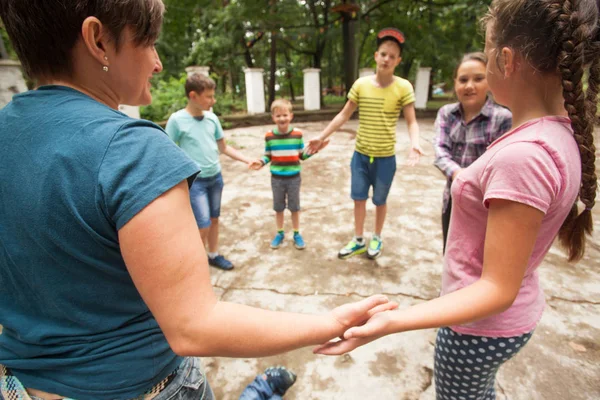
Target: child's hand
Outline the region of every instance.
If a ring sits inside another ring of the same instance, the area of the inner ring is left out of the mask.
[[[316,354],[333,355],[339,355],[347,353],[361,346],[388,334],[392,333],[388,328],[392,319],[392,307],[384,305],[374,308],[379,310],[363,325],[353,327],[347,330],[339,340],[329,342],[314,348],[312,352]],[[393,304],[397,307],[396,303],[387,303]]]
[[[257,170],[261,169],[264,165],[262,161],[263,160],[258,159],[256,160],[254,160],[248,164],[249,169],[256,170]]]
[[[327,140],[323,140],[320,136],[318,137],[310,140],[306,148],[306,153],[309,155],[315,154],[327,145],[329,141]]]
[[[305,148],[304,153],[309,155],[313,155],[317,153],[321,150],[325,148],[330,143],[330,139],[323,140],[319,139],[314,139],[310,141],[309,140],[308,146]]]
[[[322,150],[326,147],[327,147],[330,142],[330,139],[327,139],[323,141],[320,148],[319,148],[317,152],[321,151]]]
[[[340,334],[341,336],[344,332],[348,332],[349,328],[362,325],[373,321],[373,316],[386,311],[395,309],[399,306],[396,302],[391,302],[384,296],[380,295],[376,295],[360,301],[343,305],[332,310],[330,314],[341,329]],[[335,342],[329,342],[313,349],[313,353],[326,354],[342,354],[349,351],[362,344],[359,340],[354,339],[349,342],[345,339],[341,341]],[[373,338],[367,341],[371,341],[377,338]]]
[[[412,146],[409,152],[407,163],[409,166],[413,166],[417,164],[419,161],[421,156],[426,155],[418,143],[416,146]]]

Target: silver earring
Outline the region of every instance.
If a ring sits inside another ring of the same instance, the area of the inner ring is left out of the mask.
[[[102,68],[104,72],[108,72],[109,70],[108,66],[103,66],[103,68]]]

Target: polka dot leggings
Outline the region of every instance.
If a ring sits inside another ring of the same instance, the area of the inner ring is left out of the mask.
[[[494,385],[497,371],[502,364],[513,356],[529,341],[533,332],[528,333],[517,337],[503,338],[474,336],[457,333],[448,328],[441,328],[438,332],[435,350],[435,364],[434,371],[437,400],[495,400],[496,396]]]

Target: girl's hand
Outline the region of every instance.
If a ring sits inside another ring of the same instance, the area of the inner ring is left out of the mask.
[[[341,335],[350,328],[358,325],[362,325],[375,315],[384,311],[392,310],[397,308],[398,304],[394,302],[390,302],[384,295],[375,295],[357,302],[345,304],[334,309],[330,313],[334,320],[339,324],[340,328],[339,334]]]
[[[340,355],[351,351],[358,347],[368,343],[388,334],[392,333],[389,328],[392,317],[392,310],[396,308],[398,304],[393,308],[381,309],[370,318],[364,325],[352,327],[345,332],[341,340],[331,341],[322,345],[318,346],[313,349],[313,353],[317,354],[332,355]]]

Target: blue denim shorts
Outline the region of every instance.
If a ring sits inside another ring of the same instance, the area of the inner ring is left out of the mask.
[[[373,196],[372,201],[376,206],[385,205],[396,170],[396,155],[388,157],[370,157],[362,154],[355,151],[351,161],[351,198],[358,201],[367,200],[369,197],[369,189],[373,185]]]
[[[216,218],[220,217],[221,199],[224,185],[221,172],[216,175],[205,178],[197,177],[190,188],[190,196],[192,209],[199,229],[208,228],[211,224],[211,218]]]

